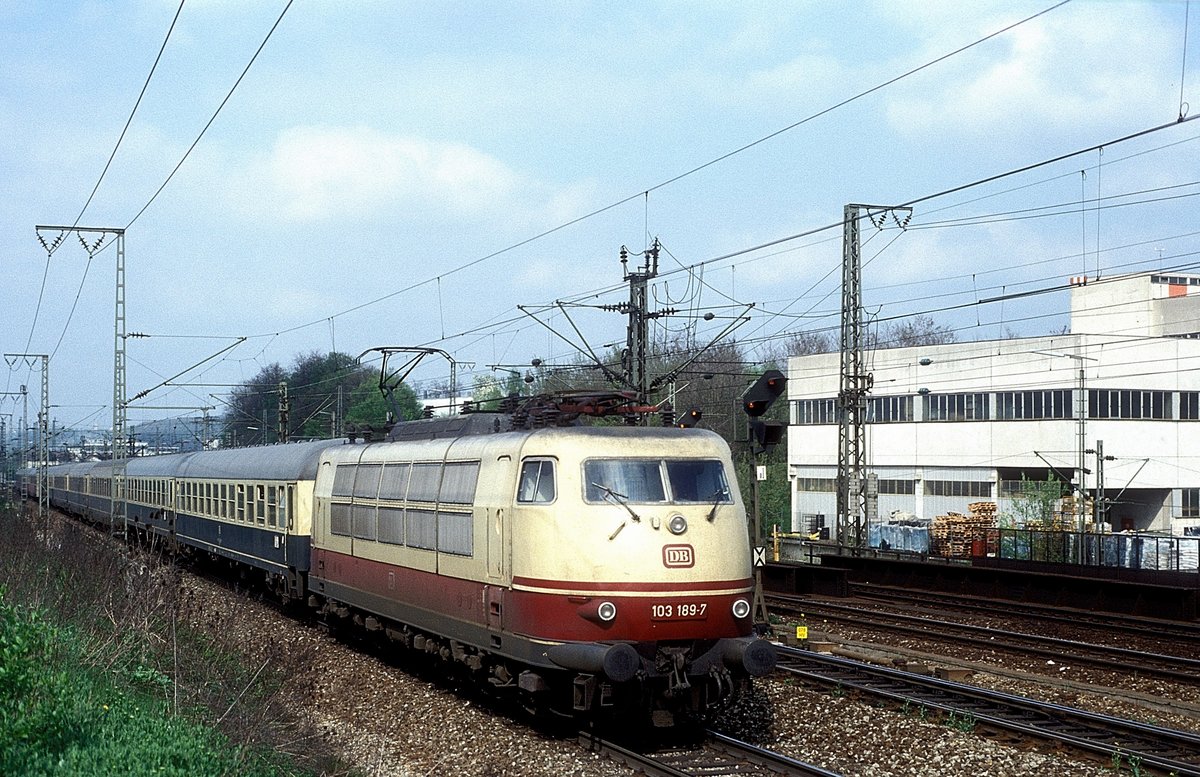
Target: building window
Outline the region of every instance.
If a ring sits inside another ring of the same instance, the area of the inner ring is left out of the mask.
[[[1180,420],[1200,420],[1200,392],[1180,392],[1179,397],[1179,416]]]
[[[964,393],[960,394],[930,394],[925,397],[925,421],[960,421],[987,420],[989,416],[988,409],[988,395],[984,393]]]
[[[792,402],[792,415],[791,424],[796,425],[809,425],[832,424],[837,422],[835,407],[835,400],[831,398],[821,399],[796,400]]]
[[[984,481],[961,481],[927,480],[924,483],[924,494],[930,496],[954,496],[977,497],[991,497],[993,483]]]
[[[1200,277],[1151,275],[1151,283],[1155,284],[1178,285],[1200,285]]]
[[[805,478],[796,478],[796,490],[802,492],[827,492],[831,493],[836,491],[836,480],[833,478]]]
[[[868,398],[867,409],[867,423],[911,422],[913,418],[912,396],[884,396]]]
[[[881,479],[877,481],[879,495],[880,494],[911,495],[915,494],[915,481],[910,480]]]
[[[1171,401],[1171,393],[1163,391],[1118,389],[1091,389],[1088,393],[1088,417],[1102,419],[1147,419],[1170,420],[1172,416]]]
[[[1181,490],[1181,511],[1179,517],[1190,518],[1195,518],[1200,517],[1200,488],[1187,488]]]
[[[1072,405],[1072,391],[1067,388],[1057,390],[1012,392],[1001,392],[996,395],[997,419],[1004,420],[1066,419],[1074,416]]]

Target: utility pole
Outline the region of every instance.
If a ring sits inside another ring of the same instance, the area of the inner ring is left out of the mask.
[[[840,384],[837,405],[839,433],[837,493],[837,532],[839,545],[857,548],[867,545],[867,530],[871,517],[868,507],[878,503],[867,499],[866,430],[867,396],[873,384],[873,375],[865,370],[863,355],[864,328],[862,318],[860,230],[861,211],[880,230],[889,213],[898,227],[904,228],[911,217],[912,208],[849,204],[844,207],[843,248]],[[903,222],[897,215],[903,213]]]
[[[280,381],[278,387],[277,428],[277,442],[285,443],[289,441],[289,413],[290,405],[288,397],[288,388],[287,383]]]
[[[626,383],[636,392],[636,404],[648,405],[649,383],[647,371],[648,321],[663,314],[648,312],[647,288],[648,282],[657,276],[660,244],[656,237],[650,249],[643,252],[644,263],[640,269],[632,272],[628,270],[628,249],[623,245],[620,250],[620,258],[624,271],[624,280],[629,283],[630,291],[629,303],[620,311],[628,314],[626,355],[623,364]]]
[[[35,229],[39,241],[45,250],[49,259],[60,246],[67,234],[75,234],[91,260],[101,249],[108,237],[115,236],[116,254],[116,273],[115,290],[112,445],[112,485],[110,527],[112,532],[120,531],[124,535],[127,530],[127,501],[125,497],[125,484],[127,457],[126,351],[125,258],[125,230],[121,228],[103,228],[36,225]],[[42,232],[58,231],[58,235],[49,241]]]
[[[1108,505],[1106,500],[1105,489],[1104,462],[1109,461],[1114,461],[1116,457],[1104,455],[1104,441],[1097,439],[1095,448],[1085,451],[1096,455],[1096,467],[1097,481],[1095,498],[1093,506],[1093,521],[1097,533],[1102,532],[1102,527],[1108,523]]]
[[[23,399],[23,414],[21,428],[21,447],[22,465],[30,455],[31,449],[29,437],[28,410],[28,393],[26,385],[21,385],[20,389]]]
[[[1076,474],[1074,487],[1077,501],[1077,530],[1082,540],[1086,522],[1086,452],[1086,421],[1088,413],[1088,395],[1086,381],[1085,361],[1098,361],[1098,359],[1077,354],[1034,351],[1034,353],[1071,359],[1078,363],[1075,416],[1076,420],[1077,452]]]
[[[0,479],[3,483],[6,490],[10,480],[9,475],[10,469],[8,456],[7,419],[11,414],[0,414],[0,468]]]

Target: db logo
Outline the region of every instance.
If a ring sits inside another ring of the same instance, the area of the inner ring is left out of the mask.
[[[670,568],[689,568],[694,566],[695,562],[693,546],[686,544],[679,544],[677,545],[667,545],[663,547],[663,562],[665,567]]]

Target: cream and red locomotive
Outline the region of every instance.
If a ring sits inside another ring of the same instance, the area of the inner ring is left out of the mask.
[[[443,432],[447,424],[417,422],[392,442],[323,441],[131,459],[124,474],[125,510],[116,528],[164,541],[183,552],[213,554],[257,571],[280,595],[305,601],[333,625],[354,625],[454,662],[495,688],[511,690],[533,705],[580,716],[643,710],[665,725],[682,712],[700,712],[737,694],[747,678],[773,670],[774,647],[752,636],[752,579],[745,510],[736,487],[728,446],[715,433],[699,429],[571,426],[499,432],[479,417],[488,433]],[[50,467],[51,505],[106,524],[114,519],[110,462]]]

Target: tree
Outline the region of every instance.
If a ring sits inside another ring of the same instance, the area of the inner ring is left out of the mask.
[[[1011,503],[1011,516],[1005,516],[1005,523],[1020,528],[1039,526],[1046,528],[1052,525],[1054,515],[1065,492],[1065,484],[1052,473],[1048,473],[1046,481],[1031,480],[1022,474],[1019,494]]]
[[[313,351],[298,356],[292,368],[286,371],[277,363],[264,367],[254,378],[233,389],[225,419],[225,445],[247,445],[282,441],[279,432],[280,383],[286,384],[288,406],[286,440],[331,438],[348,424],[367,424],[380,429],[386,421],[389,409],[378,387],[378,376],[375,370],[360,365],[350,355],[334,352],[323,354]],[[394,393],[401,420],[411,420],[421,417],[421,406],[411,388],[402,384]]]
[[[901,321],[889,323],[882,332],[868,336],[867,349],[910,347],[914,346],[943,344],[956,342],[956,336],[950,326],[936,324],[931,317],[923,314]]]
[[[826,331],[807,331],[794,334],[784,343],[781,356],[785,359],[792,356],[803,356],[821,353],[828,353],[838,350],[838,344],[833,334]]]

